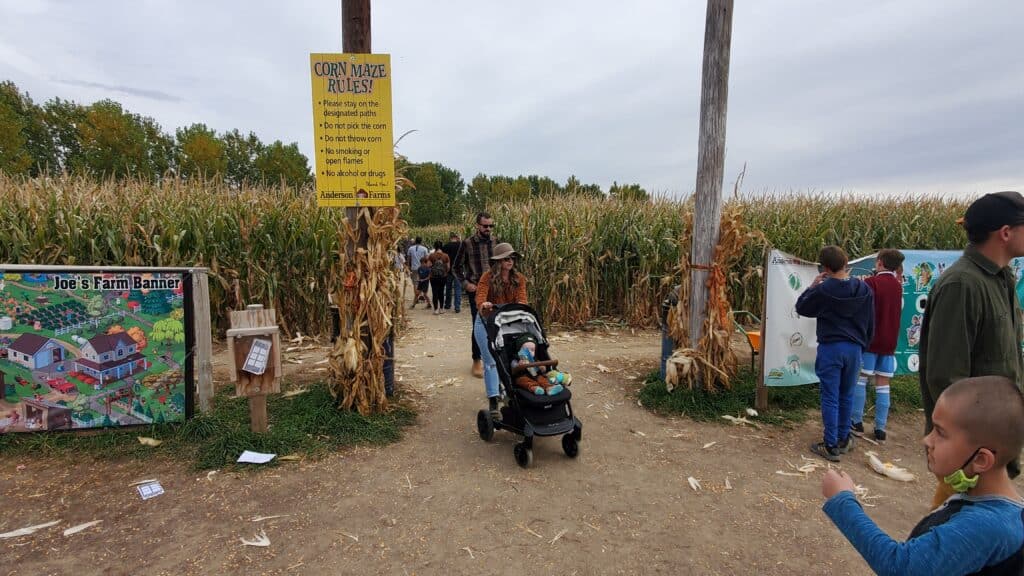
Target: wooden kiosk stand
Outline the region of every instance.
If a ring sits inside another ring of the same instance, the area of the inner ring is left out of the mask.
[[[264,309],[261,304],[248,305],[245,311],[234,311],[230,313],[231,328],[226,332],[229,355],[234,361],[234,369],[231,373],[232,380],[236,385],[236,395],[249,397],[251,431],[261,433],[267,431],[267,417],[266,398],[268,394],[279,393],[282,370],[280,336],[274,309]]]

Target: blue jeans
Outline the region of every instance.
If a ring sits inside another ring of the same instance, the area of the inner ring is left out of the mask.
[[[478,345],[483,363],[484,375],[484,381],[487,397],[499,397],[499,379],[495,361],[488,347],[488,340],[486,332],[481,316],[478,315],[474,321],[473,332],[475,341]]]
[[[832,342],[819,344],[815,365],[815,371],[820,380],[821,410],[824,429],[824,441],[827,446],[833,447],[838,445],[839,441],[847,439],[850,431],[853,394],[861,364],[862,346],[853,342]]]
[[[457,313],[461,310],[462,294],[462,285],[454,274],[449,274],[447,281],[447,285],[445,295],[444,309],[451,309],[453,301],[454,299],[454,308]]]

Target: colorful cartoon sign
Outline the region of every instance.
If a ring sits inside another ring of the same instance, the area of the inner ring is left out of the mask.
[[[186,271],[109,269],[100,271],[53,271],[37,272],[11,267],[0,278],[0,433],[75,429],[184,421],[192,411],[192,376],[190,348],[192,343],[191,275]]]
[[[903,301],[900,330],[895,355],[897,363],[897,374],[917,373],[919,368],[919,348],[922,322],[928,294],[940,275],[962,255],[962,251],[943,251],[901,250],[905,257],[903,268]],[[856,276],[869,276],[875,267],[876,254],[851,262],[851,273]],[[1016,291],[1019,300],[1024,298],[1024,283],[1021,279],[1024,268],[1024,260],[1016,259],[1010,263],[1017,277]]]
[[[817,383],[818,379],[814,372],[814,362],[817,347],[814,319],[801,317],[795,313],[795,303],[800,294],[818,273],[817,264],[804,261],[773,249],[770,255],[766,273],[766,293],[763,346],[764,362],[764,385],[769,386],[785,386]],[[919,350],[922,321],[928,294],[939,276],[962,255],[961,251],[938,251],[904,250],[905,260],[903,266],[903,306],[896,352],[897,374],[913,374],[919,370]],[[855,276],[869,276],[873,271],[876,258],[874,254],[851,261],[851,273]],[[1024,300],[1024,259],[1019,258],[1010,263],[1017,277],[1016,291],[1019,300]]]

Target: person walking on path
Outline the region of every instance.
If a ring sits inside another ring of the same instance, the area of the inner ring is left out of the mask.
[[[874,295],[875,336],[862,355],[861,375],[854,390],[852,421],[852,434],[862,436],[865,432],[863,422],[868,380],[873,378],[875,390],[875,420],[873,434],[876,441],[883,442],[887,439],[885,430],[890,404],[890,379],[894,376],[896,367],[895,351],[898,338],[903,298],[902,283],[902,265],[905,258],[900,251],[893,249],[883,249],[876,255],[875,274],[864,280]]]
[[[475,217],[476,233],[469,237],[464,241],[455,266],[456,273],[458,280],[469,297],[470,302],[471,322],[475,325],[478,312],[476,300],[476,294],[478,283],[481,277],[489,268],[494,245],[496,241],[493,236],[494,220],[488,212],[480,212]],[[472,372],[475,377],[483,377],[483,364],[481,360],[481,353],[476,338],[471,336],[471,346],[473,363]]]
[[[434,245],[435,250],[427,257],[430,269],[430,282],[432,295],[433,311],[434,315],[443,313],[447,280],[450,273],[451,267],[449,256],[442,250],[443,244],[439,239]]]
[[[421,293],[420,286],[420,279],[418,271],[422,260],[428,255],[428,250],[422,243],[422,238],[416,237],[413,245],[408,248],[407,256],[407,263],[409,267],[410,278],[415,288],[414,300],[411,307],[414,307],[422,299],[429,304],[425,291]]]
[[[848,258],[844,250],[837,246],[826,246],[820,251],[819,262],[824,270],[800,296],[796,304],[796,312],[801,316],[817,318],[816,332],[818,343],[815,365],[815,371],[820,381],[821,407],[824,431],[823,441],[811,445],[812,452],[832,462],[839,462],[841,454],[847,453],[854,445],[850,434],[853,394],[861,364],[861,353],[872,340],[874,328],[874,309],[872,292],[864,282],[849,275]]]
[[[986,194],[970,205],[960,222],[966,231],[969,243],[961,257],[941,274],[929,293],[921,328],[919,381],[926,419],[926,434],[932,430],[932,415],[939,395],[953,383],[964,378],[983,376],[1003,376],[1020,385],[1024,370],[1024,361],[1021,354],[1021,309],[1015,289],[1016,277],[1010,266],[1012,258],[1024,256],[1024,197],[1016,191]],[[942,503],[952,494],[940,478],[933,502]],[[1014,457],[1007,466],[1010,477],[1014,478],[1020,474],[1019,458]]]
[[[516,252],[509,243],[500,243],[494,246],[491,268],[482,274],[474,294],[479,314],[474,321],[473,334],[482,355],[484,367],[483,377],[491,415],[493,419],[501,419],[498,406],[499,392],[499,378],[495,360],[488,347],[488,339],[482,318],[491,316],[495,306],[510,303],[527,304],[527,281],[524,275],[514,270]]]
[[[452,309],[453,302],[455,314],[461,311],[462,287],[452,267],[452,269],[447,278],[445,294],[444,310]],[[455,263],[461,250],[462,246],[460,235],[456,232],[450,233],[450,241],[444,245],[443,250],[448,257],[451,263]]]

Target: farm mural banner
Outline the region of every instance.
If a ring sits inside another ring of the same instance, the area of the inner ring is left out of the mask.
[[[813,367],[817,346],[814,319],[801,317],[795,313],[795,301],[818,273],[816,264],[803,261],[778,251],[771,251],[767,269],[767,293],[764,326],[764,385],[769,386],[782,386],[818,383]],[[902,250],[905,257],[903,268],[903,304],[896,352],[897,374],[915,374],[919,368],[920,329],[928,293],[940,275],[962,255],[961,251]],[[851,274],[858,277],[869,276],[873,272],[876,256],[870,255],[851,262]],[[1018,299],[1024,299],[1024,259],[1016,259],[1010,264],[1017,278],[1016,289]]]
[[[0,433],[108,427],[182,421],[192,414],[192,373],[190,349],[193,341],[191,276],[187,269],[29,269],[19,266],[0,267]]]

